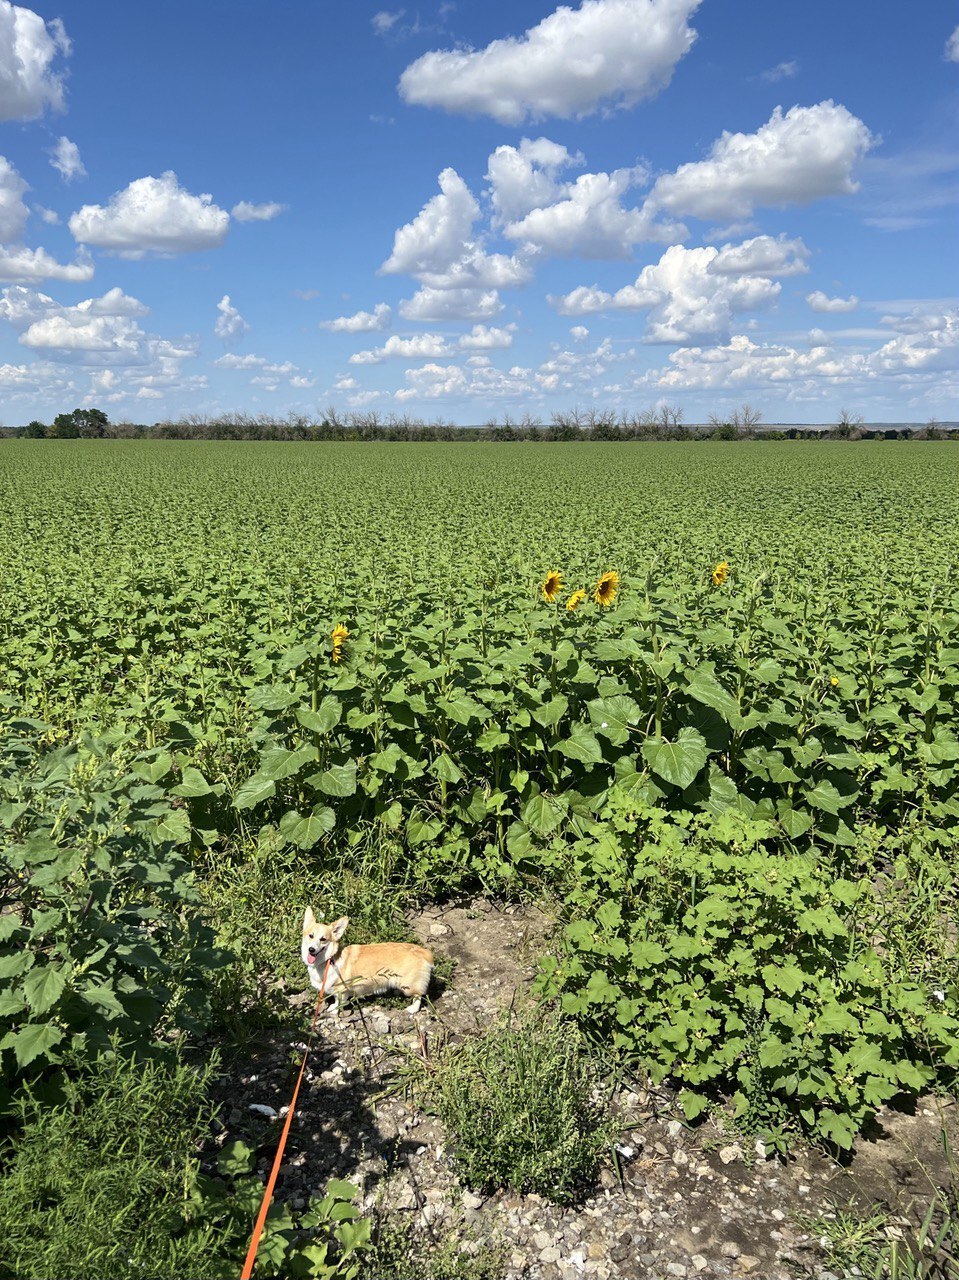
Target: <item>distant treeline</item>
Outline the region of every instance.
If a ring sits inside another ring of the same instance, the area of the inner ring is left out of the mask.
[[[103,410],[87,408],[57,415],[50,425],[35,420],[22,427],[0,427],[0,438],[288,441],[490,441],[494,442],[774,440],[959,439],[953,424],[943,425],[932,419],[924,427],[867,427],[862,418],[843,409],[831,427],[764,427],[761,413],[747,404],[725,415],[711,415],[707,424],[686,424],[681,407],[665,406],[636,413],[576,409],[552,414],[546,423],[532,416],[493,418],[481,426],[461,427],[443,420],[427,421],[410,416],[382,415],[372,410],[341,413],[333,407],[316,416],[290,414],[284,418],[233,413],[210,417],[191,415],[150,425],[111,421]]]

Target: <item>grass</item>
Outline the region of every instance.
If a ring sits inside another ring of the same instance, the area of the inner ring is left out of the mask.
[[[500,1241],[479,1239],[467,1223],[455,1220],[438,1236],[422,1233],[411,1233],[407,1217],[393,1213],[379,1217],[374,1228],[371,1249],[364,1259],[361,1280],[501,1280],[506,1267],[506,1252]]]
[[[185,1063],[135,1063],[114,1055],[102,1057],[95,1073],[63,1078],[64,1102],[55,1108],[29,1093],[18,1099],[18,1135],[0,1150],[0,1276],[7,1280],[47,1280],[51,1277],[80,1277],[84,1280],[136,1280],[159,1275],[200,1276],[232,1275],[243,1241],[224,1226],[205,1223],[198,1213],[199,1149],[209,1132],[208,1086],[215,1064],[198,1071]]]
[[[557,1203],[573,1203],[593,1180],[603,1152],[609,1148],[616,1126],[604,1100],[600,1074],[578,1030],[546,1008],[507,1011],[486,1031],[461,1043],[441,1045],[432,1061],[413,1067],[413,1080],[423,1088],[426,1104],[439,1115],[448,1133],[449,1148],[459,1175],[464,1184],[484,1192],[506,1187],[516,1192],[537,1193]]]

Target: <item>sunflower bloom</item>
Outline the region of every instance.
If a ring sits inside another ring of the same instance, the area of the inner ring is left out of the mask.
[[[712,582],[714,586],[720,586],[725,582],[729,572],[730,566],[728,561],[723,560],[717,563],[712,573]]]
[[[839,682],[839,678],[835,675],[830,677],[830,685],[834,688],[838,686]]]
[[[343,656],[342,652],[344,643],[349,634],[347,628],[342,624],[337,624],[334,628],[331,634],[332,648],[332,659],[333,663],[339,663]]]
[[[566,603],[566,610],[573,613],[587,597],[587,592],[582,589],[578,589],[571,594]]]
[[[608,571],[602,575],[597,584],[593,594],[594,601],[603,608],[607,607],[613,603],[619,590],[620,578],[617,571]]]
[[[541,585],[541,593],[545,601],[550,604],[554,603],[562,587],[562,574],[558,571],[549,571]]]

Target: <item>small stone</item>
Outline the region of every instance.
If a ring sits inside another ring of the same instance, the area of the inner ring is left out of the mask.
[[[694,1254],[691,1259],[692,1264],[696,1271],[702,1271],[708,1268],[708,1261],[702,1254]]]
[[[720,1252],[722,1256],[730,1258],[735,1258],[739,1257],[741,1250],[739,1245],[731,1240],[721,1245]]]
[[[672,1139],[677,1138],[683,1130],[683,1124],[677,1120],[672,1120],[667,1123],[666,1127],[668,1136]]]
[[[575,1268],[580,1270],[584,1267],[586,1259],[585,1252],[581,1249],[572,1252],[569,1256],[568,1262]]]
[[[738,1266],[741,1272],[745,1274],[749,1274],[758,1268],[761,1264],[761,1260],[757,1257],[749,1255],[741,1255],[738,1260]]]
[[[784,1211],[780,1209],[772,1209],[771,1214],[772,1218],[778,1222],[781,1222],[785,1220],[786,1215]]]
[[[689,1164],[689,1157],[682,1149],[678,1149],[673,1152],[672,1161],[676,1166],[683,1167]]]
[[[736,1160],[741,1160],[743,1157],[742,1149],[736,1144],[731,1145],[721,1148],[718,1154],[721,1162],[726,1166]]]
[[[435,937],[444,937],[449,935],[453,932],[450,926],[439,921],[431,921],[428,931],[430,936]]]
[[[558,1247],[554,1245],[550,1245],[541,1250],[539,1256],[540,1262],[545,1264],[558,1262],[560,1257],[560,1251]]]
[[[552,1234],[541,1230],[534,1234],[531,1241],[533,1247],[539,1251],[549,1248],[553,1243],[554,1238]]]
[[[464,1191],[461,1198],[464,1209],[476,1211],[480,1209],[484,1203],[484,1198],[469,1191]]]
[[[607,1248],[601,1243],[597,1242],[593,1242],[589,1244],[587,1252],[589,1258],[593,1260],[602,1260],[606,1258],[607,1254]]]
[[[688,1268],[682,1264],[673,1262],[666,1265],[666,1273],[670,1276],[682,1278],[688,1276]]]
[[[766,1159],[767,1153],[766,1143],[761,1139],[757,1139],[754,1145],[755,1154],[761,1159]]]

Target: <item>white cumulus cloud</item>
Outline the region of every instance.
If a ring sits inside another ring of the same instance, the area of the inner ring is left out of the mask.
[[[859,304],[859,299],[854,294],[848,298],[836,297],[830,297],[821,290],[816,290],[806,296],[806,302],[813,311],[824,313],[847,313],[855,310]]]
[[[584,0],[577,9],[563,5],[521,36],[496,40],[481,50],[448,50],[428,52],[404,70],[399,85],[401,96],[408,102],[461,113],[490,115],[502,124],[517,125],[529,118],[557,117],[567,119],[591,114],[601,108],[628,107],[659,92],[669,83],[675,67],[697,38],[688,21],[701,0]]]
[[[23,246],[0,246],[0,282],[36,283],[46,280],[57,280],[76,283],[89,281],[94,276],[94,266],[89,257],[80,255],[73,263],[59,263],[43,248],[30,249]]]
[[[25,227],[29,212],[22,198],[28,189],[28,185],[10,162],[4,157],[0,155],[0,244],[19,240]]]
[[[0,120],[33,119],[39,116],[48,108],[61,110],[64,100],[62,74],[53,71],[53,64],[58,55],[70,53],[70,43],[61,21],[57,19],[47,22],[31,9],[0,0]]]
[[[148,176],[131,182],[128,187],[114,194],[107,206],[85,205],[69,219],[69,228],[78,242],[109,250],[129,258],[138,258],[147,253],[171,255],[213,248],[222,244],[227,234],[230,218],[228,213],[213,203],[211,194],[194,195],[180,186],[174,171],[167,171],[159,178]]]
[[[947,41],[945,48],[944,55],[947,60],[959,63],[959,26],[957,26]]]
[[[760,79],[766,83],[775,83],[795,76],[798,72],[798,62],[794,60],[780,62],[775,66],[760,73]]]
[[[495,317],[503,308],[496,289],[463,288],[443,289],[424,287],[416,292],[411,298],[402,300],[399,305],[399,311],[402,318],[410,321],[431,322],[454,320],[485,321]]]
[[[249,326],[236,307],[233,306],[229,295],[224,295],[217,305],[218,315],[214,328],[215,335],[225,342],[232,342],[236,340],[249,330]]]
[[[666,250],[658,262],[644,267],[635,282],[611,294],[594,286],[581,286],[563,297],[548,299],[561,315],[576,316],[611,310],[649,310],[645,341],[680,344],[695,340],[720,341],[728,335],[733,315],[767,308],[779,298],[781,284],[749,267],[749,254],[739,255],[747,269],[735,275],[728,269],[738,246],[725,246],[721,251],[712,246],[690,249],[675,244]],[[781,260],[776,274],[790,274],[793,260],[787,256]],[[718,271],[713,268],[717,260],[722,265]]]
[[[66,136],[61,136],[50,154],[50,165],[59,172],[64,180],[68,182],[86,175],[86,169],[82,162],[77,144],[73,142]]]
[[[231,215],[237,222],[270,221],[286,210],[286,206],[276,202],[254,203],[246,201],[241,201],[234,205],[231,211]]]
[[[321,322],[320,327],[332,332],[360,333],[386,330],[390,328],[392,316],[390,305],[383,303],[378,303],[374,308],[373,313],[361,310],[350,316],[343,316],[327,321]]]
[[[752,134],[723,132],[704,161],[687,163],[656,181],[648,202],[651,207],[678,215],[692,215],[705,219],[738,219],[751,217],[755,207],[806,204],[823,197],[852,194],[859,190],[852,171],[876,140],[863,122],[842,106],[828,100],[810,107],[794,107],[784,114],[778,106],[768,121]]]

